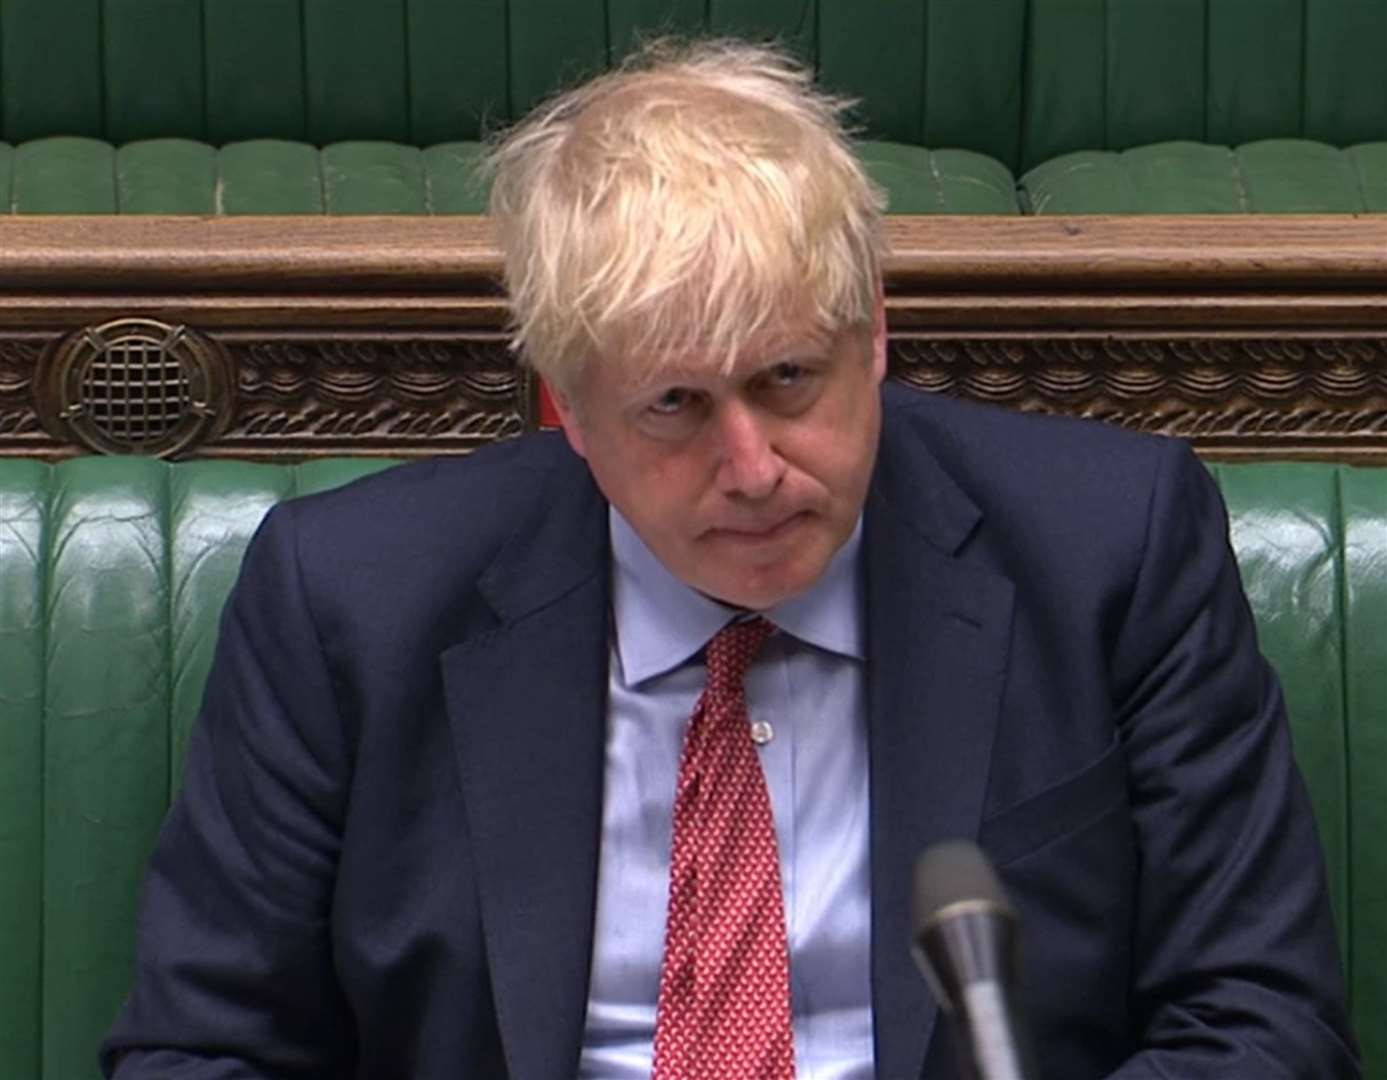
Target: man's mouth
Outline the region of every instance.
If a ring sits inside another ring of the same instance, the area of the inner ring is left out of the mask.
[[[805,512],[799,512],[765,523],[751,522],[740,522],[733,525],[715,527],[709,531],[711,535],[736,541],[766,541],[776,539],[790,531],[806,517]]]

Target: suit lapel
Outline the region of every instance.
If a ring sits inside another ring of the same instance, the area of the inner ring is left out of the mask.
[[[478,584],[500,621],[499,627],[454,646],[442,656],[447,701],[462,778],[469,837],[476,861],[486,949],[501,1037],[511,1075],[536,1080],[575,1073],[580,1053],[589,975],[601,819],[608,656],[608,531],[605,505],[576,458],[549,487],[543,517],[519,532]]]
[[[868,624],[868,730],[871,777],[872,966],[877,1075],[919,1077],[937,1018],[937,1006],[909,954],[913,864],[923,849],[939,840],[977,837],[1007,657],[1012,607],[1012,583],[958,558],[981,519],[979,511],[930,458],[896,453],[886,440],[867,507],[865,528]]]

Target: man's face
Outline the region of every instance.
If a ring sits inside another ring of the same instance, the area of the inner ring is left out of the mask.
[[[881,410],[879,387],[885,368],[884,326],[879,314],[877,328],[847,330],[832,336],[790,329],[753,342],[725,375],[714,358],[695,356],[667,367],[650,381],[632,381],[620,359],[593,362],[573,395],[554,394],[564,429],[573,448],[585,458],[600,489],[672,574],[691,587],[732,605],[763,610],[812,586],[853,530],[863,505],[878,445]]]

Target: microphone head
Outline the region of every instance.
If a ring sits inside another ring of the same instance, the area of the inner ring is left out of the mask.
[[[931,846],[917,860],[914,887],[912,954],[941,1004],[949,1011],[955,1011],[966,984],[989,979],[1013,986],[1019,963],[1016,946],[1017,917],[992,866],[977,845],[967,841],[950,841]]]
[[[913,932],[917,941],[934,924],[951,913],[963,910],[961,904],[972,910],[989,910],[1014,918],[1015,913],[993,868],[978,846],[970,841],[956,840],[936,844],[927,849],[916,861],[914,880]]]
[[[991,864],[977,845],[964,840],[933,845],[916,861],[912,953],[941,1007],[953,1018],[960,1075],[973,1080],[1025,1080],[1036,1075],[1019,1002],[1020,965],[1018,919]]]

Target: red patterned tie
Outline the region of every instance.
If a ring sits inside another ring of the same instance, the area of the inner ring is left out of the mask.
[[[667,930],[659,993],[652,1080],[792,1080],[795,1072],[788,952],[775,829],[765,778],[750,734],[743,681],[746,669],[773,627],[762,618],[725,626],[707,645],[707,684],[691,718],[684,745],[675,799]]]

